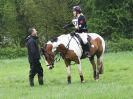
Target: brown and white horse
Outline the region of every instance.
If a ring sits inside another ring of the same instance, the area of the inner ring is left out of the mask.
[[[82,73],[81,62],[80,60],[83,52],[81,45],[78,39],[74,36],[73,37],[69,34],[64,34],[58,37],[54,40],[52,41],[48,41],[44,47],[43,50],[43,54],[45,58],[46,62],[47,65],[49,69],[52,69],[54,65],[54,59],[55,55],[54,53],[55,51],[60,52],[63,59],[66,65],[68,75],[67,77],[68,83],[71,83],[71,61],[74,61],[77,65],[78,63],[78,69],[80,77],[81,82],[84,82],[84,78]],[[99,74],[102,74],[103,72],[103,56],[105,49],[105,43],[103,38],[99,35],[95,33],[81,33],[79,35],[83,41],[84,45],[85,44],[89,41],[87,40],[88,34],[91,38],[91,44],[90,51],[91,57],[89,57],[90,61],[92,65],[94,74],[94,78],[95,80],[99,79]],[[94,58],[95,54],[97,58],[97,68],[96,65]]]

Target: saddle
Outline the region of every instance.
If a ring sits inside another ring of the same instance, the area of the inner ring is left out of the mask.
[[[88,43],[86,44],[84,44],[82,39],[79,35],[75,33],[71,33],[71,36],[75,36],[79,41],[81,45],[83,51],[82,56],[81,58],[85,58],[86,56],[86,52],[89,52],[91,44],[90,42],[91,38],[88,34],[87,37],[87,39]]]

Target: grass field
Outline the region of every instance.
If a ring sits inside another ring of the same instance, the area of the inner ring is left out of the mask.
[[[87,59],[83,60],[82,59],[82,64],[83,72],[85,79],[85,83],[81,84],[80,81],[77,68],[77,65],[73,65],[72,68],[72,83],[71,85],[67,85],[67,79],[66,81],[67,74],[65,66],[62,60],[60,62],[55,64],[55,68],[53,70],[49,71],[45,65],[43,59],[41,61],[42,65],[44,69],[44,74],[45,82],[44,86],[39,86],[37,81],[37,77],[35,77],[35,87],[31,88],[30,86],[29,88],[28,77],[29,67],[28,63],[27,58],[23,58],[13,59],[12,60],[8,59],[0,60],[0,99],[133,99],[133,52],[120,52],[118,53],[109,53],[105,54],[104,59],[104,74],[100,76],[100,80],[98,81],[94,81],[93,78],[93,74],[92,67],[88,61]]]

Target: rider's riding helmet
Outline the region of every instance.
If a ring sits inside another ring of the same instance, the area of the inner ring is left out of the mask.
[[[81,9],[80,6],[74,6],[73,9],[73,11],[76,11],[77,13],[81,13]]]

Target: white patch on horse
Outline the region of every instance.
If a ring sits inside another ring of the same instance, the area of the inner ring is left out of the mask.
[[[73,50],[77,56],[81,57],[82,54],[82,49],[80,44],[78,40],[76,37],[73,37],[73,38],[70,36],[70,34],[67,34],[67,35],[62,35],[58,37],[58,40],[57,42],[59,46],[60,44],[63,44],[65,47],[69,48],[69,50]],[[69,43],[69,41],[71,42]],[[71,39],[72,38],[72,39]],[[75,40],[76,39],[76,40]],[[70,40],[71,40],[71,41]],[[69,43],[69,44],[68,44]]]
[[[67,69],[68,75],[69,76],[71,76],[71,67],[68,65]]]
[[[80,73],[81,75],[82,71],[81,64],[78,64],[79,75]]]
[[[99,37],[100,39],[100,36],[98,34],[94,33],[88,33],[89,36],[91,36],[91,39],[94,40]]]
[[[90,46],[94,48],[95,47],[93,44]]]
[[[48,63],[45,58],[45,64],[48,65]]]
[[[49,41],[45,44],[53,44],[51,43],[53,42]]]
[[[77,33],[81,38],[82,39],[84,44],[87,44],[88,40],[87,41],[88,33],[83,33],[85,32],[81,33]]]

